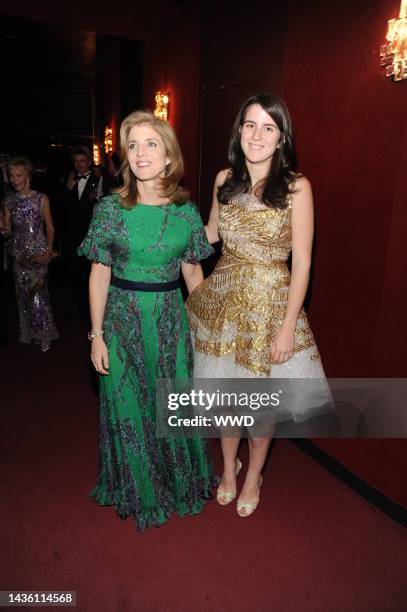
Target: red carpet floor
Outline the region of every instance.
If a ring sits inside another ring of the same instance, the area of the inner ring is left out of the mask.
[[[97,466],[97,400],[88,361],[84,322],[57,317],[61,338],[48,353],[42,354],[35,347],[19,345],[12,336],[9,347],[0,349],[1,371],[1,469],[2,497],[0,590],[76,590],[77,609],[109,611],[250,611],[348,611],[385,612],[407,610],[407,531],[397,525],[322,468],[286,439],[276,441],[264,476],[261,503],[252,518],[242,519],[236,515],[234,503],[224,509],[212,500],[198,517],[171,518],[165,526],[138,533],[132,520],[121,521],[111,507],[101,508],[87,497],[95,483]],[[213,443],[216,464],[220,467],[218,442]],[[245,445],[240,456],[245,463],[247,456]]]

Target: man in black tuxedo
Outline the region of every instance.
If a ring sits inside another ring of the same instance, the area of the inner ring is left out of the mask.
[[[102,178],[95,175],[91,168],[91,154],[87,147],[80,145],[73,147],[72,156],[74,168],[66,181],[65,216],[62,230],[63,238],[63,245],[68,266],[68,271],[73,297],[74,314],[78,316],[85,315],[88,311],[88,283],[90,268],[90,263],[86,258],[77,256],[77,249],[86,236],[93,213],[94,204],[102,194]]]

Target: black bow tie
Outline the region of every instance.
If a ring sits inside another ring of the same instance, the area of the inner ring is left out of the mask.
[[[78,175],[77,177],[77,180],[85,179],[85,180],[89,177],[90,173],[82,175]]]

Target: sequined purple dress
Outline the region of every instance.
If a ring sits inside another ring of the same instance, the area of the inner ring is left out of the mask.
[[[9,197],[6,201],[6,205],[11,215],[11,230],[10,249],[13,260],[14,277],[19,316],[20,342],[29,343],[33,341],[44,348],[58,337],[52,313],[47,285],[47,274],[48,264],[32,262],[32,257],[40,255],[47,250],[47,242],[43,227],[43,218],[42,211],[44,195],[33,190],[28,196],[23,196],[17,193]]]

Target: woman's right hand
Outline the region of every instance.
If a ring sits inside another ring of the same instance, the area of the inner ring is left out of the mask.
[[[4,237],[8,236],[10,233],[9,229],[7,226],[7,225],[4,214],[0,211],[0,234]]]
[[[91,351],[91,359],[94,366],[97,372],[101,374],[108,375],[109,373],[109,360],[107,347],[104,341],[102,336],[97,336],[92,340]]]

